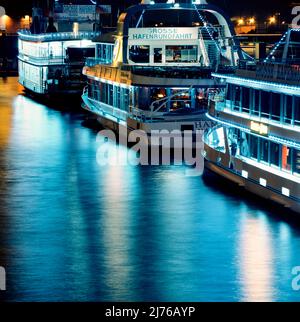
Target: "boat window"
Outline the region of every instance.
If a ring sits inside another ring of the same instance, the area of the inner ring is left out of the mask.
[[[239,111],[240,111],[241,101],[241,88],[240,86],[236,86],[235,88],[234,97],[234,105],[233,109]]]
[[[281,111],[281,95],[277,93],[272,93],[272,111],[271,116],[273,120],[280,121]]]
[[[121,103],[121,109],[125,111],[128,111],[129,109],[129,89],[125,88],[121,88],[121,98],[122,96]]]
[[[165,112],[169,110],[169,102],[167,99],[163,100],[168,96],[167,90],[164,88],[151,88],[150,91],[150,104],[149,109],[152,104],[153,104],[155,109],[159,108],[160,113],[161,112]],[[157,103],[152,103],[155,102]]]
[[[291,171],[292,155],[292,150],[291,148],[284,145],[283,147],[282,145],[282,170],[289,172]]]
[[[295,149],[294,148],[293,155],[293,173],[297,175],[300,175],[300,151]]]
[[[300,99],[299,97],[295,97],[294,100],[294,119],[295,125],[296,125],[300,126]]]
[[[271,107],[270,100],[270,93],[268,92],[262,91],[261,94],[261,117],[268,118],[269,118],[270,112],[270,105]]]
[[[173,111],[180,109],[188,108],[192,108],[191,94],[188,90],[185,92],[180,89],[174,89],[171,91],[171,95],[174,95],[170,101],[170,110]],[[179,93],[176,95],[174,94]]]
[[[152,88],[151,91],[151,100],[154,101],[159,100],[167,96],[166,91],[166,89],[164,88]]]
[[[162,48],[154,48],[154,63],[162,63]]]
[[[188,63],[192,63],[197,62],[198,48],[197,46],[166,46],[166,62],[171,63],[177,62]]]
[[[260,139],[260,161],[267,163],[269,163],[269,141],[264,139]]]
[[[226,95],[226,99],[230,105],[230,107],[232,107],[232,103],[234,95],[234,85],[230,84],[228,84],[227,87]]]
[[[249,113],[250,109],[250,89],[246,87],[243,87],[242,90],[242,111],[246,113]]]
[[[139,87],[137,92],[138,94],[137,100],[138,98],[137,104],[138,108],[142,110],[149,110],[150,108],[151,103],[150,96],[150,88],[146,87]]]
[[[280,145],[274,142],[270,142],[270,164],[273,166],[279,167],[280,165]]]
[[[299,62],[300,52],[300,48],[299,41],[298,43],[294,43],[289,45],[287,59],[288,57],[288,62],[294,63]],[[298,34],[298,38],[299,40],[299,36]]]
[[[130,46],[129,51],[129,58],[132,62],[139,63],[149,63],[150,53],[150,47],[148,46]]]
[[[100,101],[104,103],[108,102],[107,101],[107,90],[108,84],[104,83],[100,83],[100,94],[101,96]]]
[[[96,57],[96,58],[100,59],[104,63],[111,63],[113,58],[113,45],[111,44],[97,44]]]
[[[293,97],[291,96],[286,96],[285,99],[284,117],[284,122],[287,123],[291,124],[292,123],[293,113]]]
[[[257,116],[259,115],[260,107],[260,90],[253,90],[254,99],[253,102],[254,105],[253,106],[252,113]]]
[[[208,142],[207,142],[209,146],[219,151],[224,152],[225,152],[226,148],[225,149],[225,144],[224,131],[222,127],[219,128],[212,131],[211,132],[208,137]]]
[[[121,109],[122,108],[121,105],[121,90],[120,86],[114,86],[115,96],[114,106]]]
[[[240,155],[244,156],[249,158],[250,156],[250,149],[249,145],[250,139],[250,135],[244,132],[241,132],[239,143],[240,149]]]
[[[233,156],[237,156],[235,155],[239,154],[238,148],[239,140],[239,130],[235,128],[230,128],[228,131],[228,139],[230,154]]]
[[[195,103],[195,108],[199,110],[206,110],[208,105],[208,94],[207,90],[203,89],[196,89],[195,92],[195,98],[196,96]]]
[[[62,57],[63,55],[63,43],[59,42],[52,42],[50,43],[49,44],[49,57],[51,58],[58,57]]]
[[[251,135],[250,138],[250,154],[251,158],[255,159],[256,161],[258,158],[258,137]]]

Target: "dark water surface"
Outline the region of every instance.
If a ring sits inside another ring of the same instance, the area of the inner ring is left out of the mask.
[[[5,266],[7,273],[7,293],[1,293],[6,299],[16,301],[183,301],[245,301],[264,300],[271,301],[300,300],[300,293],[292,290],[292,267],[300,265],[300,225],[287,217],[286,210],[271,206],[252,197],[214,175],[207,173],[204,178],[186,176],[184,166],[99,166],[96,156],[99,145],[96,141],[97,132],[82,125],[87,115],[79,110],[75,113],[52,109],[21,95],[23,89],[18,86],[16,77],[0,81],[0,243],[0,266]],[[125,147],[119,147],[120,153],[126,153]]]

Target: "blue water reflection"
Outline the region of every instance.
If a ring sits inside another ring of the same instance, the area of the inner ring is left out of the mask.
[[[9,78],[6,83],[0,80],[0,168],[1,174],[0,265],[6,265],[8,276],[8,291],[5,298],[14,301],[208,301],[300,300],[300,294],[291,289],[291,268],[300,264],[300,225],[285,219],[285,210],[277,210],[275,217],[273,207],[268,208],[254,198],[249,198],[238,189],[212,174],[206,174],[205,178],[185,176],[185,166],[146,166],[115,165],[99,166],[96,155],[100,144],[96,142],[97,132],[82,125],[87,115],[82,112],[56,111],[19,94],[22,89],[18,87],[14,78]],[[120,153],[128,153],[126,147],[118,147]]]

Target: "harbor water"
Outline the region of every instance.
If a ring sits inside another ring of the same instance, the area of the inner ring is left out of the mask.
[[[0,292],[0,296],[9,301],[283,301],[300,301],[300,292],[293,289],[292,269],[300,264],[300,225],[296,215],[249,194],[208,171],[201,177],[186,176],[186,166],[165,166],[101,165],[96,161],[100,142],[96,141],[97,129],[86,125],[87,114],[79,108],[55,108],[36,101],[24,95],[15,78],[0,79],[0,265],[6,269],[7,292]],[[120,153],[127,153],[126,147],[118,146]]]

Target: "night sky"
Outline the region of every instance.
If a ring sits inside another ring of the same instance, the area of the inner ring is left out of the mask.
[[[297,0],[252,0],[248,1],[244,0],[207,0],[211,3],[217,4],[221,7],[232,16],[263,15],[270,15],[279,12],[283,13],[286,17],[286,19],[292,18],[291,13],[291,2],[297,2]],[[5,7],[8,15],[13,16],[20,16],[31,13],[32,0],[0,0],[0,5]],[[127,0],[123,1],[119,0],[112,0],[108,1],[102,1],[108,3],[113,3],[121,5],[119,6],[124,6],[124,4],[131,4],[140,1],[131,0]],[[73,0],[72,2],[76,4],[76,0]],[[88,3],[90,1],[84,0]],[[71,1],[64,1],[67,2],[71,2]]]

